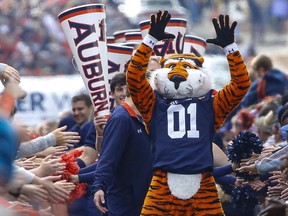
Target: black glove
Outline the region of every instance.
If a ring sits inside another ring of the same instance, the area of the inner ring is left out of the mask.
[[[226,46],[235,42],[234,31],[237,24],[237,23],[235,20],[232,24],[230,28],[229,23],[229,16],[227,15],[225,15],[225,22],[224,19],[224,15],[219,15],[219,24],[216,18],[213,18],[212,20],[216,34],[216,38],[212,39],[207,39],[206,41],[207,43],[211,43],[219,46],[223,48]]]
[[[150,20],[150,27],[148,33],[152,36],[159,41],[165,39],[174,39],[175,37],[173,34],[165,33],[165,29],[171,17],[171,15],[167,12],[169,11],[164,11],[164,13],[161,12],[163,11],[159,11],[158,10],[156,20],[154,14],[151,15]]]

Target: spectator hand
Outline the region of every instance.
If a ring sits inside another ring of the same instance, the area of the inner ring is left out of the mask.
[[[150,20],[150,26],[148,34],[152,36],[159,41],[166,39],[173,39],[176,37],[172,34],[167,33],[166,34],[165,29],[168,23],[171,18],[171,15],[165,10],[164,12],[160,11],[157,12],[157,14],[156,19],[154,14],[151,15]]]
[[[78,143],[80,139],[80,137],[78,133],[76,132],[67,132],[64,130],[68,127],[67,126],[63,126],[63,127],[58,128],[51,132],[55,137],[57,145],[62,145],[70,147],[73,147],[73,143]]]
[[[282,164],[280,168],[282,170],[288,168],[288,155],[283,155],[283,156],[279,158],[282,160]]]
[[[235,187],[239,187],[244,183],[244,179],[238,178],[236,178],[236,180],[234,184]]]
[[[75,189],[75,184],[72,182],[68,182],[65,180],[60,180],[62,181],[58,181],[53,184],[56,185],[64,189],[69,192],[70,195],[71,191]]]
[[[267,193],[269,197],[275,197],[279,198],[280,197],[282,192],[285,188],[286,187],[280,184],[277,185],[272,187],[268,187],[268,189]]]
[[[44,202],[48,199],[48,192],[44,189],[42,185],[28,184],[24,184],[26,185],[23,185],[20,191],[20,193],[25,195],[29,197],[30,199],[39,203]]]
[[[23,158],[16,160],[15,159],[15,163],[17,166],[25,168],[27,170],[29,170],[39,166],[39,164],[34,162],[34,161],[36,158],[36,156],[33,156],[33,157],[26,159],[28,158]]]
[[[251,182],[249,182],[249,184],[254,190],[258,191],[265,187],[266,187],[266,183],[258,179],[255,180]]]
[[[64,163],[60,163],[61,159],[62,158],[56,158],[52,159],[52,155],[48,155],[50,156],[45,157],[40,165],[39,169],[41,169],[42,176],[48,176],[56,174],[57,175],[62,174],[66,166],[66,164]]]
[[[44,157],[51,155],[55,156],[59,156],[65,153],[68,148],[67,146],[52,146],[45,149],[45,150],[41,152],[41,156],[45,156]]]
[[[233,171],[236,171],[239,167],[240,169],[240,164],[236,163],[238,164],[234,163],[232,163],[232,167]]]
[[[235,28],[237,24],[237,23],[235,20],[232,24],[230,28],[229,17],[228,15],[225,15],[225,21],[224,19],[224,15],[219,15],[219,23],[217,19],[218,18],[213,18],[212,21],[214,28],[216,32],[216,38],[212,39],[207,39],[206,42],[214,44],[223,48],[235,42],[234,33]]]
[[[96,206],[99,211],[105,214],[107,211],[108,213],[108,209],[102,205],[106,204],[105,203],[105,198],[104,191],[102,190],[98,190],[94,195],[94,202]]]
[[[27,209],[33,209],[32,204],[31,206],[28,202],[24,201],[20,202],[22,201],[13,201],[12,204],[13,205],[8,208],[15,209],[13,208],[17,209],[19,207]]]
[[[243,159],[241,161],[240,165],[242,166],[254,164],[255,161],[258,160],[258,159],[260,155],[261,154],[258,154],[252,153],[251,157]]]
[[[256,167],[256,165],[255,164],[247,165],[242,165],[242,162],[240,168],[236,169],[236,171],[239,171],[241,173],[248,172],[250,174],[256,174],[258,173]]]
[[[21,99],[26,98],[24,97],[28,94],[18,85],[20,84],[13,80],[9,80],[4,83],[5,89],[5,91],[9,93],[11,95],[16,99]]]
[[[48,191],[49,195],[49,201],[53,203],[59,203],[64,202],[69,199],[69,195],[70,193],[71,192],[67,191],[58,184],[52,183],[61,179],[61,176],[47,176],[49,177],[41,178],[40,180],[40,184],[42,184],[44,188]]]
[[[258,215],[259,216],[285,216],[285,204],[282,200],[278,200],[269,198],[266,198],[264,209],[262,209]]]
[[[70,175],[69,177],[69,181],[75,184],[78,184],[79,183],[79,179],[78,175]]]
[[[14,68],[8,65],[7,64],[4,68],[4,70],[2,74],[1,75],[1,81],[5,86],[5,84],[8,80],[12,80],[16,82],[16,83],[20,83],[20,79],[19,72]]]
[[[280,198],[286,201],[288,200],[288,187],[284,189],[281,193],[281,197]]]
[[[104,128],[107,122],[107,118],[106,120],[105,116],[97,115],[94,118],[94,123],[96,131],[97,136],[103,136],[103,134]]]
[[[276,145],[272,145],[274,146],[270,146],[264,147],[261,153],[262,154],[267,153],[271,153],[280,149],[281,149],[281,147]]]
[[[17,198],[16,201],[23,203],[27,203],[31,202],[31,199],[25,195],[24,194],[20,194]]]
[[[284,182],[286,180],[285,176],[282,171],[274,171],[269,173],[273,175],[270,177],[269,176],[269,180],[272,182],[270,183],[277,183]]]

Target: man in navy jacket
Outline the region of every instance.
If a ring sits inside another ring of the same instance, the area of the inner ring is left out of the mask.
[[[134,216],[140,215],[145,196],[147,192],[152,176],[152,153],[147,134],[141,117],[138,111],[134,105],[129,95],[122,104],[116,108],[107,122],[104,130],[101,154],[95,172],[95,181],[93,185],[92,192],[94,192],[94,201],[97,208],[103,213],[108,213],[109,216],[124,215]]]

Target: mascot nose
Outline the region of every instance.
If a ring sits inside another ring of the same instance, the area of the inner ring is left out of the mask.
[[[178,89],[181,82],[185,81],[187,80],[183,77],[178,75],[175,75],[171,77],[170,81],[174,82],[175,87],[176,91]]]

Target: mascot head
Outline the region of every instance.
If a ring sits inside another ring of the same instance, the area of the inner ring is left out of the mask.
[[[192,54],[175,54],[160,60],[161,68],[154,71],[151,76],[151,84],[153,88],[157,91],[164,97],[170,99],[183,99],[193,97],[200,97],[206,95],[212,87],[210,77],[206,71],[201,67],[204,61],[203,57],[198,57]]]

